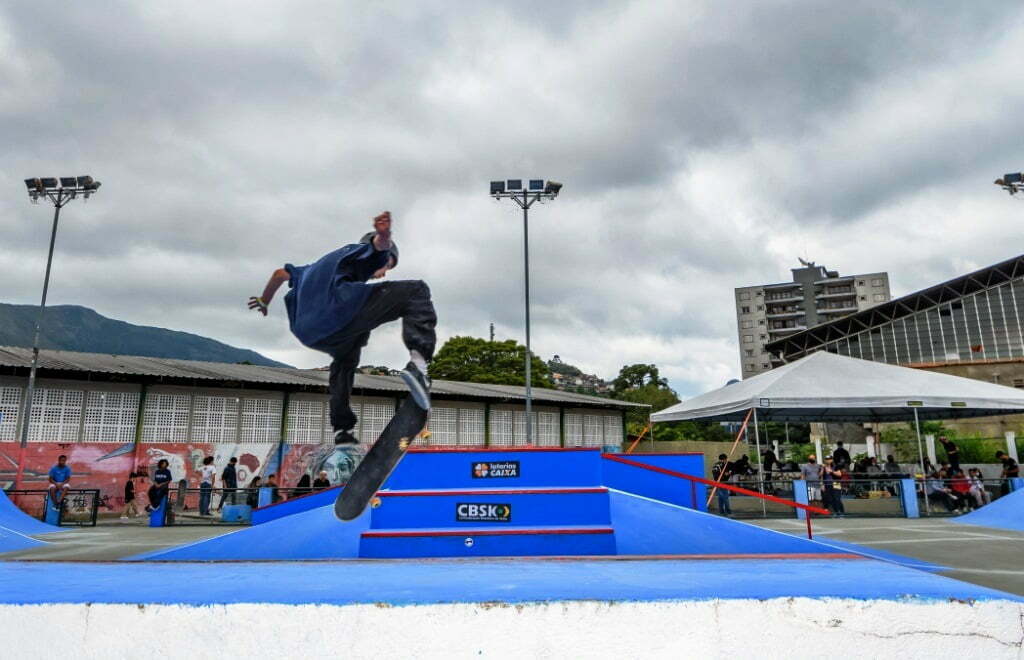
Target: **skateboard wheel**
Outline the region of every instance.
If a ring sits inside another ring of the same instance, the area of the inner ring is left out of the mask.
[[[381,499],[378,497],[373,497],[370,502],[371,508],[375,508],[374,509],[378,508],[381,504]]]
[[[470,548],[472,548],[474,544],[474,539],[470,537],[468,537],[464,539],[464,543],[465,547]]]
[[[431,437],[432,433],[428,430],[425,430],[420,433],[420,437],[424,439],[427,439]]]
[[[400,449],[404,450],[405,449],[409,446],[409,439],[407,438],[402,438],[399,443],[399,445]]]

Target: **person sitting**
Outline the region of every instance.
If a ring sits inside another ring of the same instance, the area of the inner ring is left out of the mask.
[[[321,470],[318,474],[317,478],[312,482],[312,487],[314,491],[316,491],[328,488],[331,485],[329,480],[327,471]]]
[[[60,455],[56,464],[50,468],[48,475],[48,495],[54,508],[60,508],[64,496],[69,489],[69,483],[72,473],[70,468],[67,464],[67,455]]]
[[[296,486],[295,495],[298,496],[304,495],[312,492],[310,474],[303,474]]]
[[[964,514],[970,510],[973,499],[970,495],[970,482],[961,470],[952,470],[949,485],[951,491],[956,500],[957,511]]]
[[[952,513],[956,508],[956,500],[951,493],[951,490],[947,487],[943,478],[945,476],[939,472],[933,472],[929,478],[925,482],[925,492],[926,496],[929,501],[942,503],[948,512]]]
[[[276,477],[276,474],[271,474],[267,476],[267,481],[264,487],[268,487],[272,489],[271,503],[275,503],[279,502],[283,499],[279,492],[279,488]]]
[[[970,468],[968,472],[968,480],[970,484],[970,495],[974,498],[976,506],[979,508],[991,502],[991,496],[986,490],[980,469],[976,468]]]
[[[883,471],[887,476],[894,477],[902,473],[901,467],[899,465],[895,460],[893,455],[887,455],[885,465],[884,463]]]
[[[146,512],[151,512],[159,507],[166,498],[169,491],[169,486],[172,480],[172,476],[169,467],[169,462],[165,459],[160,459],[157,464],[157,467],[151,479],[152,483],[147,493],[150,503],[146,508]]]
[[[251,507],[254,508],[258,507],[259,501],[259,490],[261,486],[261,479],[257,474],[250,482],[247,487],[246,500],[246,504]]]

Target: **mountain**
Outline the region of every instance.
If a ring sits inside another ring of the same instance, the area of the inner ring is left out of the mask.
[[[161,328],[135,325],[105,317],[86,307],[71,305],[59,305],[46,307],[40,342],[41,348],[86,352],[233,363],[245,362],[256,365],[283,367],[290,366],[265,357],[255,351],[233,347],[212,339],[189,333]],[[0,303],[0,346],[31,347],[38,310],[37,306]]]

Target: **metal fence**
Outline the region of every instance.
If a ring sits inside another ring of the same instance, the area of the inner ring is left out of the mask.
[[[65,526],[95,526],[102,503],[99,489],[69,489],[65,493],[61,503],[58,519],[58,525]],[[8,498],[25,513],[45,522],[45,513],[48,490],[44,489],[13,489],[5,491]]]

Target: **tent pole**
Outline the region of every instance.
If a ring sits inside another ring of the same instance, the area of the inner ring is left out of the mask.
[[[926,513],[930,514],[930,507],[926,485],[928,476],[925,471],[924,464],[924,455],[920,428],[919,417],[917,409],[913,408],[916,435],[919,451],[919,463],[922,475],[922,494],[925,506]]]
[[[764,484],[763,461],[761,454],[757,408],[753,408],[753,413],[756,449],[758,460],[758,480],[759,492],[764,496]],[[767,518],[765,500],[762,496],[761,500],[763,517]]]

